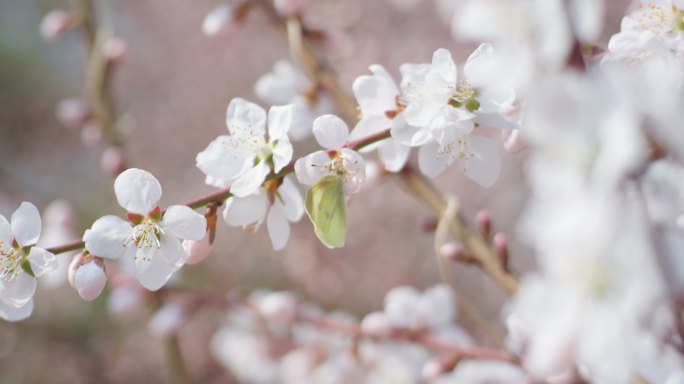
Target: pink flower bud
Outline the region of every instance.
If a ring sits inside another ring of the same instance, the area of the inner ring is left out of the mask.
[[[75,25],[75,18],[73,13],[62,10],[53,10],[46,14],[40,23],[40,34],[45,40],[52,41],[60,37],[67,31]]]
[[[455,242],[447,242],[441,245],[439,249],[441,256],[450,260],[455,261],[462,261],[466,256],[466,251],[462,244],[454,241]]]
[[[301,15],[306,6],[307,6],[308,0],[274,0],[274,6],[277,11],[282,15],[286,17],[291,17]]]
[[[77,268],[73,277],[73,285],[83,300],[91,301],[100,296],[103,289],[106,284],[107,278],[102,261],[98,258],[94,258]]]
[[[299,304],[297,299],[291,292],[273,292],[265,295],[258,300],[258,307],[262,315],[267,319],[272,321],[286,324],[295,321],[298,315],[298,310]]]
[[[520,152],[527,148],[527,143],[524,139],[517,128],[513,130],[505,130],[501,132],[501,136],[503,143],[504,148],[508,153],[515,154]]]
[[[432,216],[428,216],[421,219],[419,226],[420,231],[424,233],[430,233],[434,232],[438,224],[438,221],[436,217]]]
[[[109,39],[106,43],[104,47],[104,57],[111,63],[116,63],[120,62],[125,55],[127,51],[128,47],[126,41],[120,38],[113,37]]]
[[[363,331],[369,335],[380,338],[389,336],[394,330],[389,320],[383,312],[372,312],[364,317],[361,323],[361,327]]]
[[[102,153],[100,165],[102,170],[112,175],[113,176],[117,176],[125,170],[127,169],[123,153],[120,148],[114,147],[110,147]]]
[[[439,377],[445,373],[445,367],[443,359],[438,358],[434,358],[429,360],[423,365],[421,373],[423,379],[427,381],[431,381],[435,380]]]
[[[59,102],[56,108],[56,117],[66,128],[76,128],[82,126],[90,116],[90,109],[87,103],[82,98],[68,98]]]
[[[93,148],[100,144],[103,136],[103,130],[102,126],[98,121],[94,120],[90,120],[83,125],[81,132],[81,140],[84,145],[90,148]]]
[[[476,218],[476,227],[485,238],[489,236],[491,232],[491,216],[488,210],[482,210],[477,213]]]
[[[208,256],[212,249],[212,244],[210,244],[209,234],[207,233],[204,238],[198,241],[188,240],[183,240],[182,244],[183,248],[188,256],[186,264],[192,265],[197,264],[204,260]]]
[[[494,251],[497,255],[503,267],[507,267],[508,259],[508,243],[507,236],[502,233],[496,233],[492,241],[492,246]]]
[[[205,17],[202,26],[203,33],[208,37],[225,36],[230,36],[237,30],[241,21],[236,11],[235,7],[227,4],[223,4],[211,10]]]
[[[159,309],[151,319],[148,325],[150,332],[156,336],[161,337],[169,336],[178,332],[187,319],[186,307],[183,303],[175,301],[165,304]]]

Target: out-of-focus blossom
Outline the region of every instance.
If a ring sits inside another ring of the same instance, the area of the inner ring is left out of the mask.
[[[162,194],[161,186],[156,178],[147,171],[131,168],[117,177],[114,184],[115,193],[119,204],[129,212],[128,216],[130,223],[116,216],[108,215],[97,220],[83,236],[86,249],[95,256],[111,259],[121,259],[124,264],[131,265],[138,279],[142,285],[151,290],[157,290],[165,284],[173,273],[183,265],[187,257],[179,239],[200,240],[206,235],[206,219],[187,206],[177,205],[171,206],[163,213],[157,204]]]
[[[49,203],[44,209],[42,215],[42,232],[41,237],[37,245],[43,248],[47,248],[64,244],[70,242],[80,237],[76,230],[77,220],[73,206],[66,199],[59,199]],[[57,267],[53,273],[45,276],[41,279],[41,283],[49,287],[55,287],[64,284],[67,279],[67,272],[70,260],[77,254],[77,251],[62,253],[62,256],[56,258]]]
[[[35,246],[40,236],[41,230],[41,219],[37,208],[31,203],[23,202],[11,216],[11,222],[0,214],[0,317],[9,321],[18,321],[27,318],[33,310],[33,297],[37,284],[36,278],[53,272],[57,267],[55,255],[41,248]]]
[[[320,89],[300,70],[287,60],[282,60],[275,63],[272,71],[265,74],[259,78],[254,87],[255,94],[262,100],[272,105],[294,104],[296,111],[296,119],[289,130],[289,134],[292,140],[299,141],[311,136],[313,120],[318,116],[328,113],[332,110],[332,103],[329,97]]]

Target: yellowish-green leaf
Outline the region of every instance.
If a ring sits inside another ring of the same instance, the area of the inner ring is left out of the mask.
[[[338,176],[327,176],[322,178],[309,189],[306,196],[306,210],[309,217],[314,226],[315,232],[323,244],[330,248],[335,248],[344,247],[347,229],[347,221],[343,179]]]

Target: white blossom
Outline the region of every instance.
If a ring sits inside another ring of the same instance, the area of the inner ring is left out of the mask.
[[[105,216],[95,221],[90,229],[85,232],[83,239],[87,250],[93,255],[109,259],[121,259],[127,266],[131,264],[140,283],[150,290],[157,290],[165,284],[173,273],[185,263],[187,256],[181,245],[181,239],[200,240],[206,235],[206,219],[187,206],[175,205],[168,207],[164,213],[157,204],[162,194],[161,186],[156,178],[147,171],[131,168],[120,174],[115,181],[114,187],[118,203],[129,212],[130,223],[114,215]]]
[[[265,111],[258,105],[236,97],[228,104],[226,122],[230,135],[220,136],[196,157],[197,167],[205,173],[207,184],[219,187],[230,187],[232,194],[238,197],[245,197],[257,191],[271,171],[278,172],[289,163],[292,157],[293,149],[288,138],[288,132],[293,123],[294,109],[293,105],[272,107],[267,116]],[[268,139],[266,136],[268,123]]]
[[[25,319],[30,315],[33,309],[33,296],[35,292],[37,283],[36,278],[53,272],[58,267],[55,255],[41,248],[34,246],[38,241],[41,231],[41,219],[37,208],[31,203],[23,202],[11,216],[11,222],[0,214],[0,317],[9,321],[16,321]]]

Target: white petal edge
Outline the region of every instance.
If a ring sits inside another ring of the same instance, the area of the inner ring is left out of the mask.
[[[349,133],[348,127],[344,121],[335,115],[328,114],[316,118],[313,123],[313,132],[318,143],[324,148],[332,150],[340,150],[346,143]]]
[[[238,197],[245,197],[252,194],[258,190],[270,172],[270,168],[263,160],[240,176],[236,180],[231,186],[230,190],[232,194]]]
[[[223,214],[225,221],[232,226],[242,226],[254,223],[259,223],[265,218],[267,207],[267,197],[264,191],[260,189],[259,193],[242,198],[236,197],[231,197],[226,201],[226,205]]]
[[[286,245],[290,235],[290,226],[284,214],[279,206],[273,206],[269,211],[267,217],[267,230],[272,243],[273,249],[276,251],[283,249]]]
[[[235,134],[245,130],[248,130],[259,136],[265,135],[266,131],[266,112],[258,105],[241,98],[233,98],[227,107],[226,118],[226,124],[230,133]]]
[[[23,247],[36,244],[41,232],[41,221],[40,214],[35,205],[27,202],[23,202],[12,215],[11,218],[11,228],[15,239],[19,245]]]
[[[115,180],[114,187],[118,203],[129,212],[145,215],[151,211],[157,204],[162,195],[162,189],[160,183],[151,173],[141,169],[134,168],[130,168],[119,175]]]
[[[189,207],[182,205],[173,205],[168,208],[164,214],[161,224],[164,230],[168,233],[178,238],[197,241],[203,238],[206,233],[206,227],[207,225],[206,218]]]
[[[34,305],[33,304],[33,300],[30,300],[21,307],[15,307],[7,304],[0,300],[0,318],[1,318],[7,321],[20,321],[25,319],[29,317],[32,313]]]
[[[131,224],[116,216],[109,215],[100,218],[93,223],[91,229],[85,231],[83,238],[86,250],[96,256],[111,259],[118,259],[126,254],[130,250],[123,245],[132,234],[132,228]]]
[[[37,281],[34,277],[22,271],[12,279],[0,286],[0,300],[9,305],[9,306],[20,307],[26,305],[31,299],[36,291]]]

